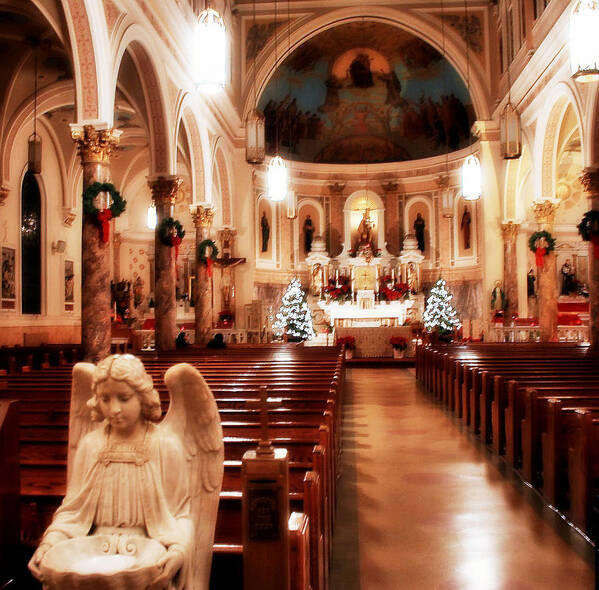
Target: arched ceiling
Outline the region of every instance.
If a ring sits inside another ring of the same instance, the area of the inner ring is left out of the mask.
[[[270,154],[277,152],[289,159],[306,162],[342,164],[403,161],[430,157],[465,147],[470,142],[470,129],[474,120],[472,103],[465,85],[453,66],[434,48],[421,39],[398,27],[379,22],[359,21],[343,24],[325,31],[303,43],[279,67],[265,88],[258,105],[265,112],[267,149]]]

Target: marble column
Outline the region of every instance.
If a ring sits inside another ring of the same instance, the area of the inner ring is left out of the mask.
[[[334,257],[340,254],[342,250],[341,244],[343,243],[345,238],[344,233],[344,211],[343,211],[345,200],[343,196],[343,191],[345,187],[344,183],[335,182],[329,185],[329,188],[331,197],[329,245],[328,244],[329,256]]]
[[[541,342],[554,342],[558,341],[557,324],[558,313],[557,306],[558,290],[557,281],[556,258],[555,251],[545,255],[543,267],[537,268],[538,278],[538,311]],[[553,199],[537,200],[533,204],[533,213],[541,231],[552,232],[556,212],[559,205],[559,200]]]
[[[196,287],[194,295],[195,330],[195,344],[203,344],[209,339],[212,326],[212,277],[209,276],[206,264],[200,261],[198,255],[198,246],[203,240],[210,239],[209,235],[215,212],[215,208],[209,204],[198,205],[190,206],[191,213],[196,230],[196,246],[195,250],[196,270]]]
[[[110,242],[103,242],[96,221],[92,216],[84,214],[82,222],[82,257],[81,316],[81,342],[83,360],[97,362],[111,353],[111,341]],[[95,182],[108,182],[110,178],[110,158],[117,145],[121,131],[114,129],[98,129],[90,125],[80,126],[75,124],[71,128],[73,138],[76,143],[83,169],[83,190]]]
[[[520,224],[512,221],[505,221],[501,226],[504,244],[504,259],[503,263],[504,273],[503,287],[507,302],[506,308],[504,311],[504,326],[509,326],[513,325],[513,318],[518,315],[518,273],[516,245]]]
[[[160,238],[158,230],[163,219],[173,216],[176,195],[182,182],[181,177],[168,175],[148,179],[148,184],[152,193],[152,198],[156,208],[157,222],[155,234],[155,285],[154,289],[155,307],[155,345],[157,351],[166,351],[175,349],[175,340],[177,335],[176,316],[176,279],[175,252],[173,247],[163,244]]]
[[[385,211],[384,215],[385,221],[385,235],[387,243],[387,248],[390,253],[395,256],[399,255],[400,251],[399,244],[399,217],[397,191],[399,186],[397,182],[390,181],[382,184],[384,193]]]
[[[594,356],[599,356],[599,260],[595,259],[593,243],[589,242],[589,298],[590,306],[589,333],[591,346],[589,352]],[[589,198],[590,209],[595,210],[599,210],[599,168],[586,168],[580,178]]]

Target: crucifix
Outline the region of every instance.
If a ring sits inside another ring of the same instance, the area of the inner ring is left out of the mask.
[[[269,423],[268,414],[269,408],[281,407],[281,400],[278,398],[268,398],[267,391],[267,386],[263,385],[260,388],[260,399],[246,402],[247,409],[258,409],[260,412],[260,423],[261,429],[260,440],[257,452],[258,455],[263,456],[267,455],[274,456],[274,449],[271,441],[269,437]]]

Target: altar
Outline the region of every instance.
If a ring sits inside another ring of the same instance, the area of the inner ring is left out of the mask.
[[[401,326],[405,323],[408,309],[412,308],[413,300],[410,300],[375,303],[369,307],[363,307],[355,303],[348,302],[344,303],[319,301],[318,305],[324,312],[326,316],[329,320],[329,324],[334,327],[365,327],[369,328],[378,327],[392,327]]]
[[[354,356],[365,358],[373,358],[391,357],[393,353],[392,346],[390,342],[390,338],[399,336],[405,338],[408,344],[406,352],[406,356],[414,356],[415,352],[415,346],[412,340],[412,329],[410,325],[404,326],[387,327],[383,326],[379,327],[360,327],[356,326],[350,327],[336,327],[335,334],[336,339],[348,336],[352,336],[355,340],[355,345]]]

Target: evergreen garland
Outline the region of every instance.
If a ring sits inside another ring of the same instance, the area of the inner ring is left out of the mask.
[[[577,227],[580,235],[584,241],[592,241],[593,236],[599,236],[599,210],[589,210],[584,215],[582,220]]]
[[[549,232],[544,230],[535,232],[531,235],[528,242],[529,248],[535,254],[537,250],[537,246],[536,242],[541,238],[545,238],[547,245],[545,254],[548,254],[555,249],[555,245],[556,241]]]
[[[171,217],[168,217],[163,219],[158,229],[159,236],[163,244],[167,246],[178,246],[185,235],[185,231],[179,221]],[[172,233],[172,227],[176,230],[175,234]]]
[[[109,208],[112,218],[119,217],[124,211],[126,207],[126,202],[112,183],[106,183],[94,182],[83,191],[83,207],[84,213],[96,216],[101,212],[94,204],[94,200],[99,193],[106,192],[110,194],[111,204]]]
[[[207,239],[201,242],[198,246],[198,259],[206,264],[207,261],[206,250],[209,246],[212,250],[212,253],[210,257],[211,261],[216,261],[218,257],[219,251],[214,241]]]

